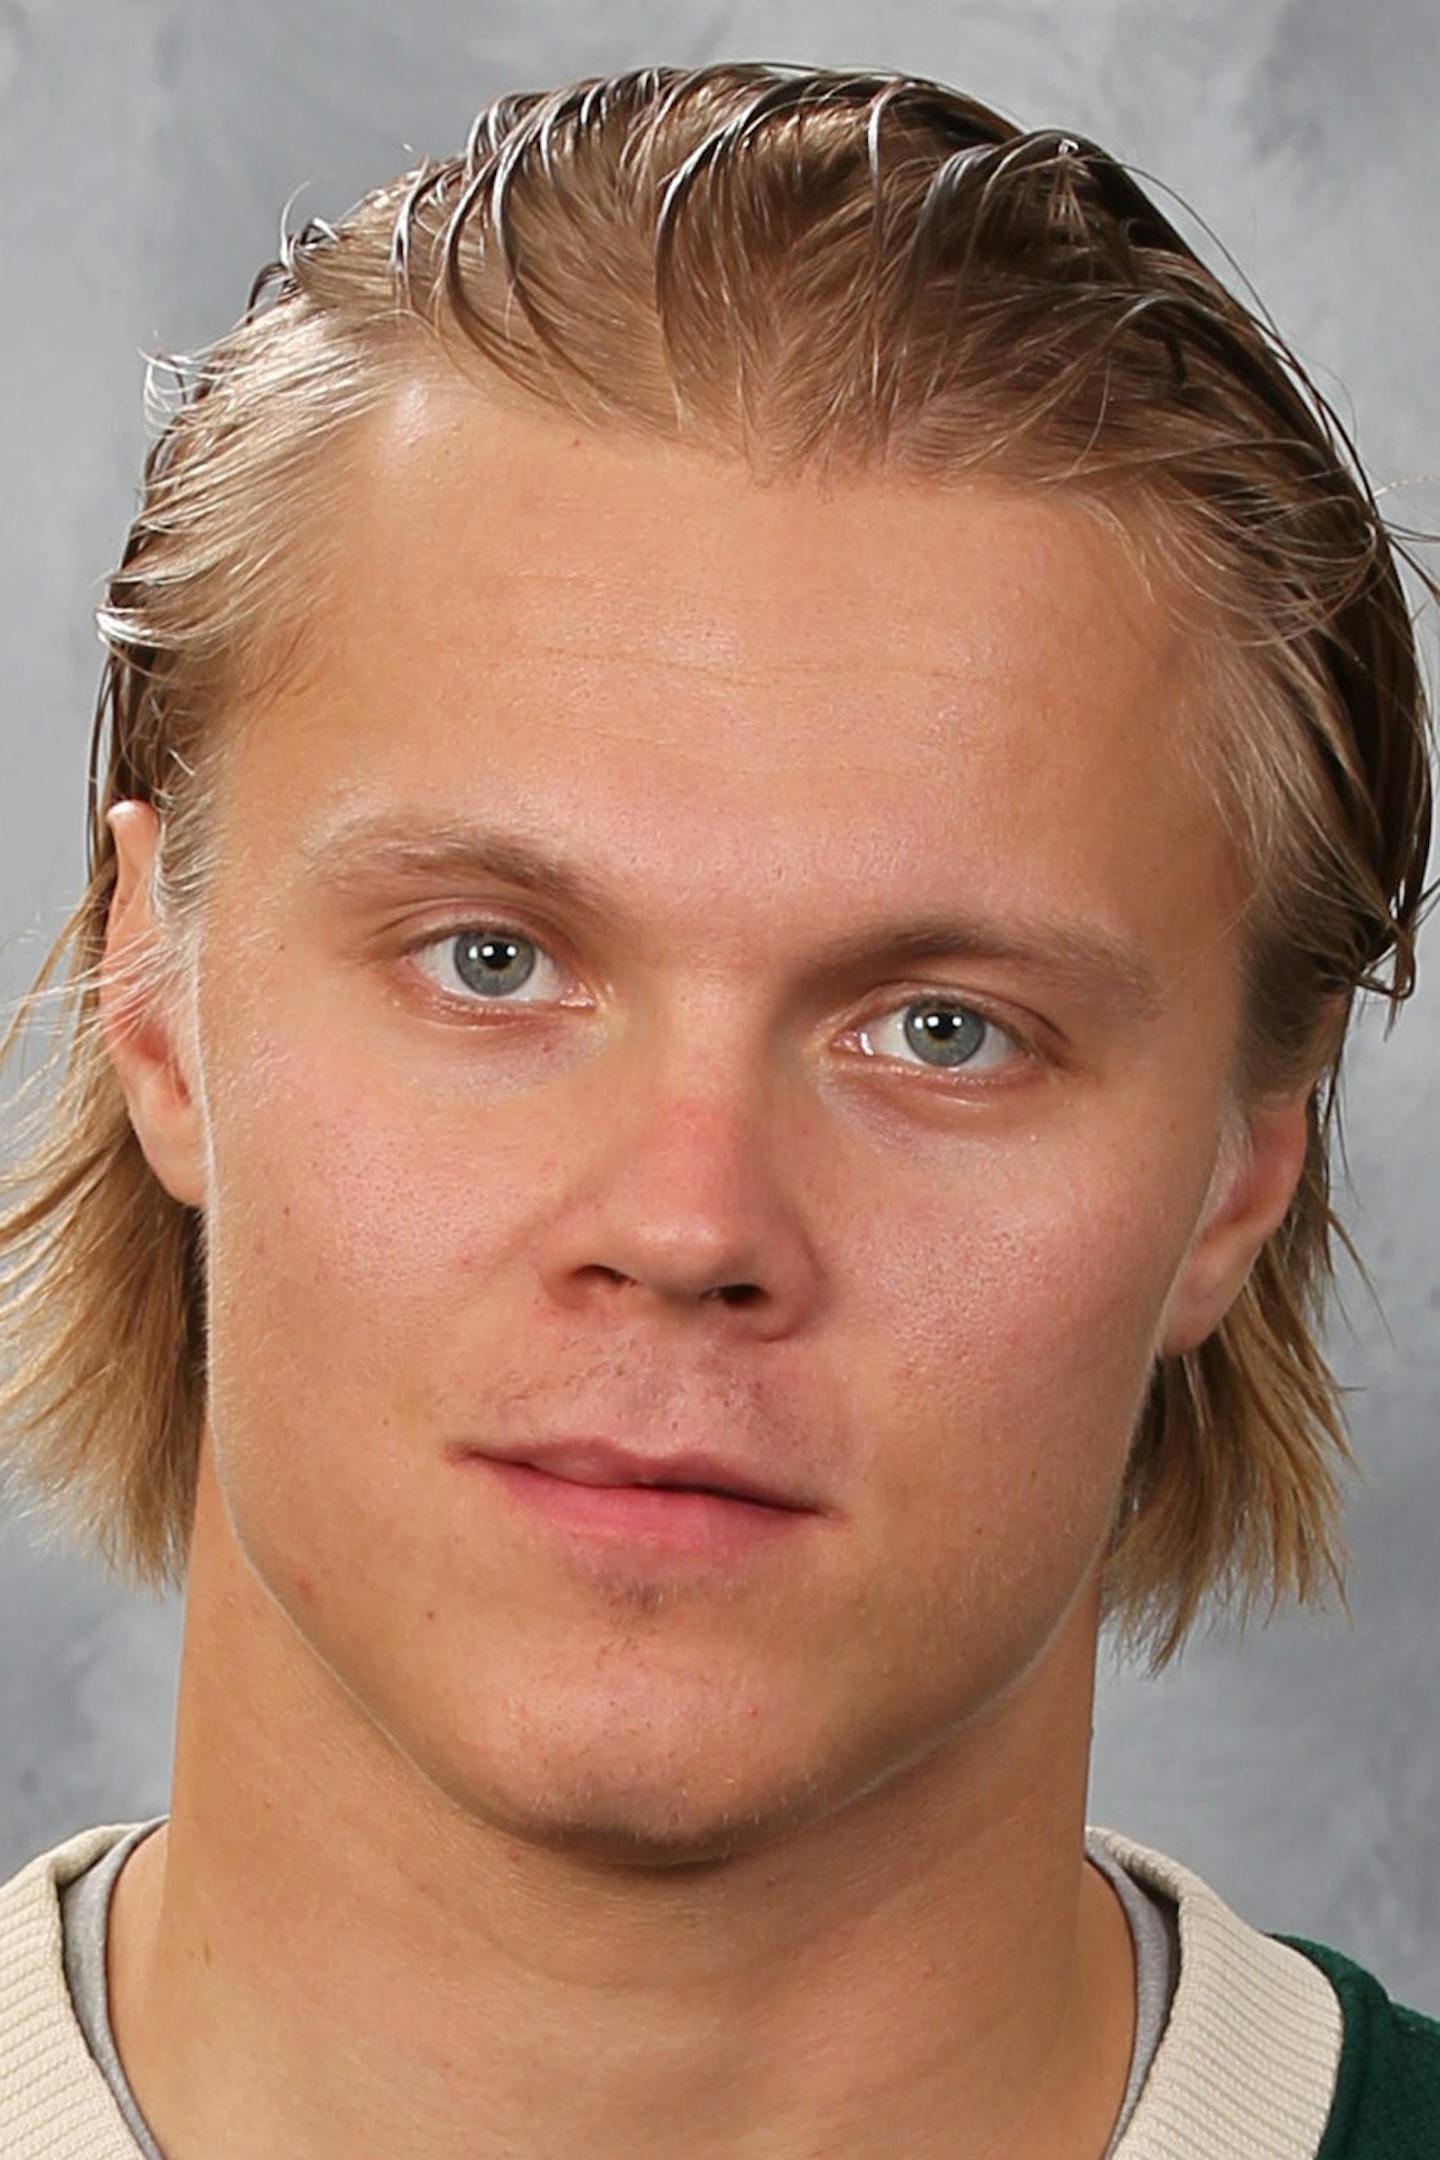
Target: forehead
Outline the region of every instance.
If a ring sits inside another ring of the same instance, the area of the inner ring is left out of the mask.
[[[1192,870],[1213,898],[1225,849],[1179,750],[1191,717],[1192,664],[1181,636],[1116,539],[1065,498],[988,479],[943,486],[881,480],[760,486],[741,467],[668,446],[599,438],[554,418],[497,409],[461,383],[408,386],[355,437],[336,521],[344,561],[333,600],[318,617],[304,691],[266,715],[237,772],[237,815],[266,804],[266,844],[302,856],[337,817],[399,808],[543,830],[562,822],[575,852],[650,870],[658,891],[729,894],[762,863],[792,867],[823,914],[832,898],[915,877],[967,882],[976,901],[1050,902],[1067,890],[1123,917],[1144,877],[1159,931],[1169,906],[1178,924],[1195,905]]]
[[[1031,691],[1051,681],[1056,648],[1111,709],[1145,676],[1147,694],[1180,674],[1184,642],[1144,589],[1124,549],[1072,497],[983,477],[933,486],[875,476],[827,488],[812,480],[760,485],[738,464],[672,445],[599,437],[551,416],[491,408],[467,385],[411,384],[356,437],[349,529],[405,602],[417,632],[431,642],[438,615],[457,636],[473,627],[494,663],[588,649],[610,662],[686,672],[697,684],[813,678],[831,688],[831,721],[844,685],[910,684],[944,730],[940,701],[978,678]]]

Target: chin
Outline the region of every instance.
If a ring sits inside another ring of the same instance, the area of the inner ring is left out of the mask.
[[[613,1799],[563,1814],[552,1810],[506,1826],[524,1842],[596,1866],[610,1866],[636,1872],[664,1871],[720,1865],[769,1846],[791,1824],[784,1812],[759,1809],[737,1814],[731,1809],[677,1810],[671,1802],[627,1805]]]
[[[472,1768],[469,1793],[453,1795],[471,1816],[488,1821],[518,1842],[589,1863],[638,1870],[666,1870],[720,1863],[763,1848],[823,1810],[815,1782],[793,1772],[789,1779],[756,1769],[748,1779],[735,1776],[733,1754],[718,1767],[668,1762],[662,1767],[610,1762],[555,1766],[543,1785],[537,1784],[533,1761],[511,1780],[492,1778],[482,1787]]]

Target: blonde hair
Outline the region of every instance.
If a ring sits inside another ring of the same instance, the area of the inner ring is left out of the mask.
[[[1429,721],[1397,555],[1343,428],[1275,333],[1224,289],[1121,166],[1088,140],[1020,128],[943,84],[901,76],[726,64],[689,72],[661,67],[498,99],[477,117],[464,152],[376,188],[340,222],[284,233],[236,325],[202,355],[167,360],[177,394],[146,459],[142,501],[97,618],[107,652],[90,751],[87,885],[0,1045],[57,1001],[68,1025],[23,1095],[59,1076],[27,1116],[0,1217],[0,1409],[11,1468],[45,1537],[78,1532],[136,1587],[180,1588],[185,1575],[206,1391],[204,1217],[166,1193],[143,1157],[97,1024],[97,987],[117,858],[104,813],[129,796],[153,801],[164,827],[153,892],[181,970],[211,870],[209,809],[228,710],[295,666],[317,591],[342,568],[334,502],[354,426],[419,369],[457,365],[493,396],[647,442],[676,442],[739,461],[762,483],[806,472],[933,482],[982,471],[1065,492],[1177,577],[1213,689],[1204,769],[1255,886],[1245,926],[1249,1008],[1237,1085],[1245,1098],[1310,1080],[1308,1156],[1294,1202],[1220,1327],[1191,1355],[1159,1360],[1131,1449],[1102,1577],[1102,1618],[1159,1672],[1209,1602],[1315,1600],[1323,1573],[1345,1594],[1333,1458],[1352,1464],[1336,1383],[1316,1342],[1341,1227],[1329,1201],[1341,1045],[1356,991],[1378,991],[1395,1011],[1411,991],[1430,825]]]

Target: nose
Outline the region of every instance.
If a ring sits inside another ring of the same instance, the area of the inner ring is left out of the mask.
[[[645,1308],[672,1313],[703,1303],[741,1315],[746,1332],[772,1338],[792,1332],[813,1314],[821,1286],[816,1254],[785,1167],[772,1109],[742,1085],[668,1086],[662,1081],[597,1097],[587,1105],[582,1130],[572,1135],[574,1170],[542,1237],[540,1265],[545,1291],[556,1306],[574,1311],[587,1303],[604,1304],[632,1319]]]

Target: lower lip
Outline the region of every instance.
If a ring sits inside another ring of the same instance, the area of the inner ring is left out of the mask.
[[[572,1482],[526,1465],[472,1455],[464,1461],[495,1479],[518,1505],[573,1533],[592,1539],[640,1545],[672,1555],[687,1555],[714,1560],[738,1559],[819,1518],[812,1510],[782,1508],[716,1494],[640,1486],[599,1486]]]

